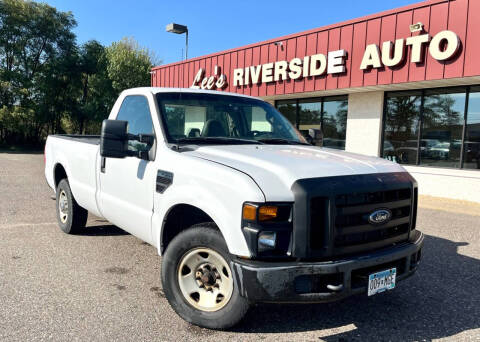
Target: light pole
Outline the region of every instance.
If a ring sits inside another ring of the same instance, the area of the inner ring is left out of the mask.
[[[181,34],[185,33],[186,35],[186,40],[185,59],[189,58],[188,57],[188,30],[187,26],[174,23],[171,23],[166,26],[166,31],[169,32],[177,34]]]

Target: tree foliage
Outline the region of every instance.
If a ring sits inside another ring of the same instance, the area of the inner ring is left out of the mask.
[[[78,45],[72,29],[77,25],[71,12],[61,12],[46,4],[25,0],[0,0],[0,145],[11,144],[25,144],[38,145],[49,133],[98,133],[101,121],[106,118],[119,92],[126,88],[149,85],[153,55],[131,38],[122,40],[106,48],[94,40]]]
[[[130,38],[125,38],[120,41],[115,43],[106,49],[106,52],[108,63],[107,69],[109,78],[112,80],[113,89],[119,92],[124,89],[141,86],[148,86],[150,83],[150,72],[152,65],[149,51],[140,47],[137,42]]]

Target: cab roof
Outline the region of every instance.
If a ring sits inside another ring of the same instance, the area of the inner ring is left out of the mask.
[[[164,93],[199,93],[221,95],[225,95],[241,97],[255,99],[260,99],[256,97],[240,94],[229,92],[220,91],[212,90],[196,89],[188,88],[181,88],[159,87],[136,87],[138,88],[133,88],[122,91],[122,95],[124,92],[126,95],[131,94],[142,94],[149,93],[153,94]]]

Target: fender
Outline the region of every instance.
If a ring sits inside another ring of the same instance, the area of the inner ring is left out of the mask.
[[[206,191],[205,186],[191,184],[180,185],[167,189],[159,201],[154,201],[158,204],[159,211],[155,210],[152,219],[152,237],[156,244],[160,256],[161,254],[161,238],[163,234],[164,221],[173,207],[180,204],[186,204],[197,208],[209,215],[218,227],[225,240],[230,253],[241,256],[249,257],[251,255],[241,229],[241,210],[243,202],[238,201],[234,198],[227,200],[221,196],[217,196],[214,191]],[[254,201],[264,202],[264,196],[257,187],[256,195],[252,193],[249,197]],[[251,192],[245,189],[245,193]]]
[[[152,241],[155,241],[160,255],[163,221],[167,214],[175,205],[184,204],[193,206],[201,210],[211,217],[224,237],[230,253],[236,255],[248,257],[250,253],[241,228],[242,205],[246,201],[265,202],[265,196],[256,182],[247,174],[231,167],[200,158],[188,154],[182,154],[168,150],[163,155],[161,162],[163,166],[173,166],[162,169],[173,174],[173,183],[162,193],[154,192],[154,212],[152,216]]]
[[[56,192],[55,183],[55,171],[58,166],[60,166],[64,169],[68,179],[71,179],[71,174],[69,165],[67,159],[62,155],[60,156],[56,156],[55,160],[52,162],[54,163],[52,169],[50,173],[52,178],[52,185],[54,192]]]

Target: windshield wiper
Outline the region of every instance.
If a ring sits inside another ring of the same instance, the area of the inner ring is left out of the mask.
[[[177,139],[176,143],[187,144],[264,144],[263,142],[252,140],[238,138],[228,137],[192,137],[188,138],[183,138]]]
[[[299,145],[306,145],[311,146],[310,144],[298,141],[285,139],[281,138],[263,138],[265,139],[260,139],[256,141],[258,141],[267,144],[276,144]]]

